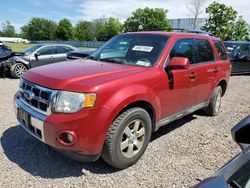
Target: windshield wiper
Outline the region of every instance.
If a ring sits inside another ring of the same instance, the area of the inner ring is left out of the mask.
[[[104,58],[99,60],[102,61],[113,63],[124,64],[124,62],[122,61],[117,60],[109,58]]]

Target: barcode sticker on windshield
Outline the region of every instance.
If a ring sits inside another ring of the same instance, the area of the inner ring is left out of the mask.
[[[149,46],[134,46],[132,50],[135,51],[140,51],[147,52],[151,52],[153,49],[153,47]]]

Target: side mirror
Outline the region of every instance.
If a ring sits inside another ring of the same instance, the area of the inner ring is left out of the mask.
[[[250,115],[248,116],[242,120],[231,129],[231,133],[234,140],[234,141],[238,143],[242,150],[246,149],[250,144]]]
[[[39,55],[40,57],[40,53],[35,53],[34,56],[37,60]]]
[[[173,57],[167,66],[167,69],[173,70],[188,69],[189,67],[189,59],[184,57]]]

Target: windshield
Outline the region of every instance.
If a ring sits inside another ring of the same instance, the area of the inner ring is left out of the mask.
[[[33,46],[32,46],[28,48],[21,52],[25,53],[24,54],[24,56],[28,56],[29,55],[35,51],[43,45],[35,45]]]
[[[249,175],[250,167],[250,161],[247,162],[247,163],[242,166],[238,169],[237,170],[230,178],[228,181],[229,185],[234,188],[234,187],[249,188],[250,186],[250,173]]]
[[[95,52],[87,58],[99,61],[103,61],[113,63],[125,64],[129,65],[144,66],[149,67],[154,65],[158,59],[162,52],[169,38],[168,36],[159,35],[145,34],[127,34],[121,35],[115,37],[110,40],[102,47]]]

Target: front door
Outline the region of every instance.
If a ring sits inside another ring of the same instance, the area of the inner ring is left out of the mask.
[[[235,50],[235,52],[231,55],[233,56],[231,60],[232,66],[232,73],[236,73],[234,74],[241,73],[250,72],[250,49],[248,44],[244,44],[244,45],[239,46],[239,48]]]
[[[194,96],[190,95],[191,90],[196,89],[193,87],[196,73],[193,69],[194,68],[190,68],[186,70],[175,70],[166,71],[162,73],[162,78],[161,82],[164,89],[160,94],[161,109],[162,109],[161,119],[168,117],[185,110],[189,108],[193,105],[193,97]],[[185,38],[179,38],[175,43],[169,55],[168,62],[174,57],[187,57],[191,63],[195,62],[194,61],[194,56],[193,39]],[[166,69],[167,70],[167,66]]]
[[[55,48],[52,46],[46,46],[42,48],[37,51],[34,55],[33,61],[31,61],[31,65],[32,69],[34,67],[50,64],[54,62],[55,56],[54,58],[55,54]]]

